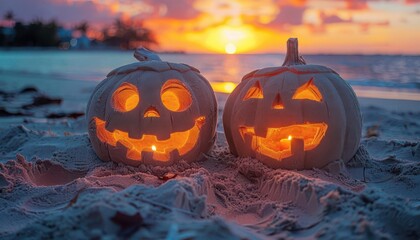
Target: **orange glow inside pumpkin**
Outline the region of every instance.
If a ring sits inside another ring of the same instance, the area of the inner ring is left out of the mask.
[[[112,96],[112,101],[114,109],[121,112],[125,112],[133,110],[138,104],[140,100],[140,97],[136,87],[134,85],[127,83],[123,83],[116,89]]]
[[[249,88],[247,92],[243,98],[243,100],[246,100],[254,98],[258,99],[262,99],[264,97],[261,85],[259,81],[256,81],[254,85],[253,86]]]
[[[313,82],[313,78],[311,78],[308,82],[299,87],[294,94],[292,98],[293,99],[306,99],[315,101],[320,102],[322,101],[322,95],[319,90],[315,85]]]
[[[192,98],[190,93],[188,90],[179,80],[172,79],[167,81],[166,81],[161,90],[161,100],[164,106],[171,111],[178,112],[180,112],[184,111],[189,108],[192,103]]]
[[[278,92],[273,102],[272,108],[275,109],[284,109],[284,106],[279,93]]]
[[[144,118],[153,117],[160,117],[160,115],[157,109],[153,107],[149,107],[144,114]]]
[[[106,122],[96,117],[93,118],[96,125],[96,132],[99,139],[102,142],[110,145],[116,147],[118,142],[124,146],[127,150],[126,157],[133,160],[142,160],[142,152],[152,152],[154,160],[161,161],[169,161],[172,152],[177,151],[181,156],[189,152],[196,144],[198,140],[201,127],[205,124],[205,117],[203,116],[196,119],[193,127],[185,131],[171,133],[169,138],[165,140],[158,140],[155,135],[148,135],[144,134],[140,139],[130,138],[127,132],[121,131],[119,130],[109,131],[105,128]]]
[[[294,151],[306,151],[311,150],[318,146],[327,131],[328,125],[325,123],[307,123],[305,124],[300,124],[277,128],[268,128],[267,133],[265,137],[256,136],[253,127],[246,127],[244,126],[239,128],[242,138],[245,139],[247,134],[252,137],[251,142],[252,149],[259,153],[277,160],[280,160],[292,156]],[[303,149],[293,149],[292,145],[294,142],[303,141]]]

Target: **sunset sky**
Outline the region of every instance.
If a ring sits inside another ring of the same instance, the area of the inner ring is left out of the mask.
[[[420,54],[420,0],[257,0],[232,0],[228,1],[214,0],[119,0],[0,0],[0,14],[4,15],[9,10],[13,11],[16,19],[26,21],[38,18],[45,20],[55,19],[64,25],[70,27],[84,20],[88,21],[92,27],[90,35],[94,36],[99,33],[102,27],[113,22],[118,17],[129,18],[144,21],[144,25],[154,31],[159,43],[157,50],[184,50],[188,52],[223,53],[227,52],[250,53],[284,52],[287,38],[298,37],[301,49],[308,53],[339,53]]]

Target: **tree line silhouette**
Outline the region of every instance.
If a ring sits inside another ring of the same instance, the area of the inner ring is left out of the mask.
[[[14,22],[13,26],[0,26],[0,47],[58,47],[65,43],[71,40],[64,38],[59,34],[60,29],[66,29],[56,21],[53,20],[46,22],[36,19],[26,23],[18,20],[15,21],[13,12],[9,11],[4,15],[4,22]],[[124,49],[131,49],[141,45],[151,47],[158,44],[154,34],[151,30],[145,27],[141,21],[134,21],[130,19],[116,19],[113,23],[104,27],[101,32],[103,37],[96,39],[91,39],[93,43],[103,46],[116,47]],[[70,29],[70,31],[79,31],[82,36],[86,36],[91,27],[88,22],[84,21]]]

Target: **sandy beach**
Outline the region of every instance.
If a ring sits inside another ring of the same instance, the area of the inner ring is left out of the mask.
[[[219,106],[219,115],[216,144],[207,155],[205,160],[192,163],[181,162],[169,167],[155,167],[143,165],[133,167],[99,160],[91,148],[87,133],[86,119],[82,116],[75,119],[68,117],[45,117],[54,113],[83,113],[89,96],[95,86],[96,82],[46,79],[41,76],[19,76],[19,81],[13,81],[14,76],[4,75],[1,81],[3,91],[0,106],[12,113],[21,112],[24,116],[0,117],[0,238],[5,239],[33,238],[38,239],[58,238],[69,239],[94,238],[168,239],[417,239],[420,235],[420,106],[418,101],[359,98],[363,119],[363,136],[358,152],[348,164],[337,161],[322,169],[295,171],[268,168],[257,160],[248,158],[237,158],[230,154],[223,131],[221,118],[227,94],[216,93]],[[42,93],[48,96],[62,98],[61,104],[44,105],[22,110],[21,106],[30,103],[33,96]],[[27,87],[29,81],[37,90],[18,93],[23,87]]]
[[[242,0],[221,1],[201,0],[0,0],[0,240],[52,239],[65,240],[161,239],[166,240],[319,240],[420,240],[420,0],[266,0],[262,1]]]

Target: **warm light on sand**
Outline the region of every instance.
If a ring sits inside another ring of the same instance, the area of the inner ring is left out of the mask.
[[[352,86],[356,94],[359,98],[365,98],[382,99],[401,100],[405,100],[420,101],[420,93],[415,92],[401,91],[396,91],[384,90],[380,88],[370,87]]]
[[[232,43],[228,43],[225,47],[225,52],[228,54],[235,54],[236,52],[236,46]]]

